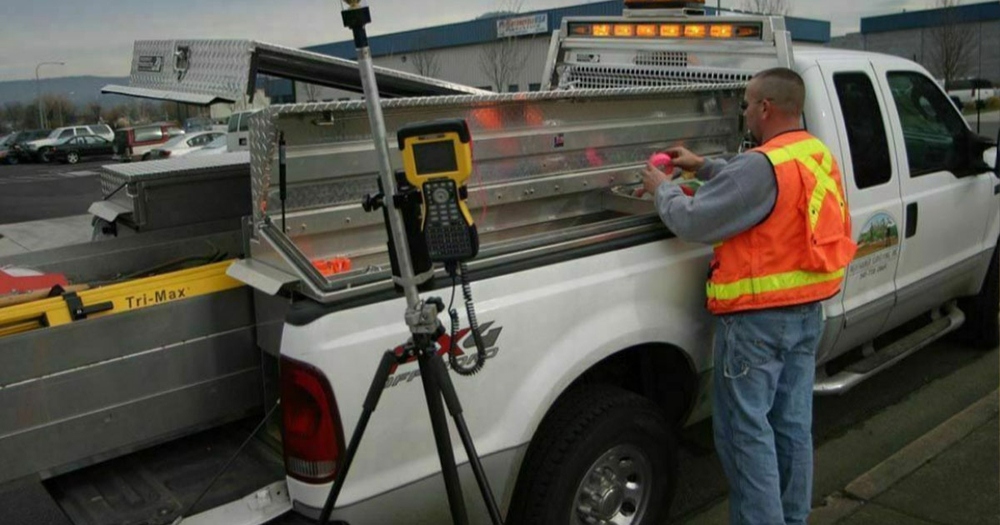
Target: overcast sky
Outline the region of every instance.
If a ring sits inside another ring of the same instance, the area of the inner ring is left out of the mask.
[[[41,61],[62,61],[66,66],[42,66],[41,77],[86,75],[128,76],[133,42],[138,39],[207,38],[232,38],[251,39],[295,47],[350,39],[350,33],[341,26],[339,2],[332,0],[273,0],[266,2],[247,0],[172,0],[165,2],[152,2],[148,0],[36,0],[32,2],[16,2],[3,10],[3,28],[0,32],[0,81],[34,78],[35,66]],[[369,0],[374,20],[368,31],[374,35],[473,19],[488,11],[495,10],[502,0]],[[862,17],[928,8],[935,0],[791,0],[793,16],[830,20],[834,35],[857,31]],[[586,0],[524,0],[524,11],[590,3]],[[722,0],[722,7],[734,7],[739,0]],[[707,0],[713,6],[716,0]]]

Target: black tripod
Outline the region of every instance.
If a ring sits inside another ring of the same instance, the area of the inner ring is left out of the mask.
[[[405,198],[397,193],[386,140],[387,135],[365,26],[371,21],[370,10],[359,0],[343,0],[347,7],[342,13],[344,25],[352,30],[358,55],[358,66],[379,165],[379,183],[384,192],[378,199],[384,203],[390,253],[394,253],[394,274],[398,274],[398,282],[407,300],[407,308],[404,318],[412,334],[400,357],[391,350],[384,354],[372,382],[363,406],[363,410],[320,516],[319,524],[327,525],[370,418],[377,405],[393,366],[417,358],[448,497],[452,518],[455,525],[468,525],[468,518],[442,403],[442,395],[459,433],[493,524],[503,525],[500,515],[465,421],[455,389],[440,357],[436,354],[435,341],[445,333],[437,315],[446,310],[440,298],[420,300],[406,225],[401,210]],[[365,209],[373,209],[370,199],[366,199]],[[475,326],[474,316],[469,321]]]
[[[413,358],[417,359],[445,484],[453,522],[457,525],[468,525],[468,518],[446,420],[442,404],[442,395],[459,433],[493,524],[502,525],[502,520],[464,418],[463,411],[452,382],[441,358],[436,352],[434,341],[444,334],[444,328],[438,323],[438,330],[432,334],[416,334],[404,347],[401,356],[390,350],[384,353],[369,389],[358,424],[354,431],[336,479],[320,516],[319,525],[326,525],[334,507],[372,413],[377,406],[393,366],[407,362]],[[436,306],[439,311],[444,311],[444,305],[440,298],[432,298],[426,302]]]

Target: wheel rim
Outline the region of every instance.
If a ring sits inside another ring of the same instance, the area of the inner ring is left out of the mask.
[[[570,525],[628,525],[641,522],[649,503],[652,474],[652,466],[650,460],[638,447],[628,444],[623,444],[606,451],[588,469],[576,492],[573,503],[573,509],[570,521]]]
[[[69,153],[67,156],[67,160],[71,163],[76,163],[78,160],[78,155],[75,153]]]

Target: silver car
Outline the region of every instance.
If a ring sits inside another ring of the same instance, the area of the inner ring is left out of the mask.
[[[178,136],[174,137],[163,144],[151,150],[149,154],[149,160],[153,160],[169,158],[174,158],[186,155],[201,149],[210,143],[220,138],[224,138],[226,133],[219,131],[203,131]]]

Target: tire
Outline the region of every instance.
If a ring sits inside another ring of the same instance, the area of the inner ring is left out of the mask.
[[[1000,244],[993,254],[987,274],[982,287],[978,294],[974,296],[960,299],[958,305],[966,317],[965,322],[952,335],[953,340],[975,347],[985,349],[993,349],[1000,345]]]
[[[658,525],[665,522],[677,484],[677,446],[671,427],[656,404],[645,398],[622,389],[605,385],[582,385],[564,396],[545,418],[530,445],[516,486],[507,522],[514,525],[561,525],[610,524],[612,518],[631,525]]]
[[[44,149],[39,151],[38,158],[39,162],[44,163],[51,163],[53,159],[50,149]]]
[[[71,151],[67,153],[66,160],[69,164],[76,164],[79,162],[80,158],[78,153],[76,152]]]
[[[17,155],[9,155],[6,159],[7,164],[10,165],[16,165],[19,163],[19,159]]]
[[[150,160],[150,153],[147,152],[142,155],[141,160],[145,162],[146,161]]]

